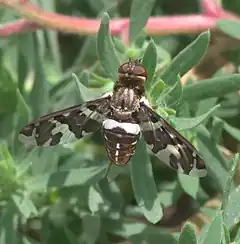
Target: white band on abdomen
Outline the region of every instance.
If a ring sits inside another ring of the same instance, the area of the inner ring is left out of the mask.
[[[116,120],[108,119],[103,122],[103,128],[111,130],[112,129],[116,128],[120,128],[124,130],[125,132],[130,134],[137,135],[140,133],[140,128],[138,124],[133,123],[117,122]]]

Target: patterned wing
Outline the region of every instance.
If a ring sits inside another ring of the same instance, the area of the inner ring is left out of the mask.
[[[140,120],[140,124],[141,130],[143,134],[144,139],[147,145],[156,156],[167,165],[177,171],[188,175],[198,177],[202,177],[206,176],[207,172],[204,161],[203,160],[193,145],[188,141],[159,115],[150,108],[144,103],[141,103],[139,116]]]
[[[75,140],[80,139],[87,134],[97,131],[101,127],[103,122],[106,118],[109,111],[109,97],[105,97],[92,101],[90,101],[84,104],[75,106],[59,111],[43,116],[24,127],[20,132],[19,139],[28,149],[39,146],[44,147],[49,146],[53,146],[59,144],[63,144],[68,143]]]

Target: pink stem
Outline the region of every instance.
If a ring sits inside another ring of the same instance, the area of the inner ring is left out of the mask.
[[[66,16],[61,14],[47,12],[25,0],[0,0],[0,7],[3,6],[11,9],[17,12],[28,20],[20,20],[0,26],[0,37],[5,37],[22,32],[33,31],[39,28],[50,29],[62,32],[73,33],[77,33],[83,35],[96,35],[100,25],[100,20]],[[151,36],[158,35],[176,34],[183,33],[198,33],[207,29],[215,29],[217,21],[221,19],[239,19],[239,17],[231,13],[226,11],[216,4],[214,0],[201,0],[202,14],[183,15],[154,17],[150,17],[145,27],[147,34]],[[128,29],[129,22],[129,18],[122,18],[120,19],[112,19],[110,22],[110,31],[111,35],[118,35],[123,36],[126,43],[126,29]]]

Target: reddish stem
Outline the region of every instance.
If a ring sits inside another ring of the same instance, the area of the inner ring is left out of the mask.
[[[39,28],[39,25],[36,23],[31,21],[25,20],[17,20],[19,21],[12,22],[2,26],[1,28],[0,26],[0,37],[7,37],[17,33],[20,33],[33,31]]]
[[[100,25],[100,20],[66,16],[61,14],[47,12],[25,0],[0,0],[0,7],[3,6],[13,10],[17,12],[28,20],[21,20],[1,26],[0,29],[0,37],[7,37],[7,36],[23,32],[36,30],[37,28],[51,29],[62,32],[73,33],[77,33],[83,35],[96,35]],[[172,16],[150,17],[145,27],[147,34],[151,36],[158,35],[163,35],[185,33],[197,33],[207,29],[215,29],[216,23],[219,19],[240,19],[235,15],[226,11],[216,4],[214,0],[201,0],[202,14],[185,15],[179,16]],[[112,19],[110,22],[110,31],[111,35],[122,35],[126,40],[126,29],[128,29],[129,22],[129,18],[123,18],[121,19]]]

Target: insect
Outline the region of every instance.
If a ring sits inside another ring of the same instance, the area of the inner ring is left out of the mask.
[[[43,116],[23,128],[20,133],[19,137],[20,141],[24,143],[26,147],[47,146],[52,146],[67,143],[77,139],[80,139],[86,135],[101,129],[107,154],[111,162],[118,165],[126,165],[135,152],[137,142],[142,134],[148,148],[164,163],[176,171],[189,175],[199,177],[203,177],[208,173],[203,160],[193,145],[189,142],[167,122],[150,107],[149,103],[145,97],[144,83],[147,79],[147,70],[139,60],[129,61],[119,66],[118,73],[118,79],[114,86],[112,94],[111,92],[98,99],[94,100]]]

